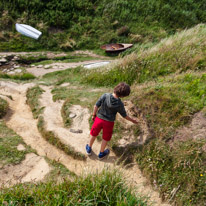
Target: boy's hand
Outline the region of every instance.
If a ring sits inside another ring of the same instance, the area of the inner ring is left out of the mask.
[[[137,121],[133,119],[133,121],[131,121],[135,124],[138,124],[138,121]]]
[[[138,121],[128,116],[127,116],[124,118],[130,121],[135,124],[138,124]]]
[[[95,121],[96,115],[92,115],[92,121]]]

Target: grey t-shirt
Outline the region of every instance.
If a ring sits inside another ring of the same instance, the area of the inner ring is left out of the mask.
[[[124,105],[121,100],[120,98],[116,98],[110,93],[106,93],[102,95],[96,103],[96,105],[99,109],[97,115],[100,119],[103,119],[109,121],[114,122],[116,117],[117,112],[119,112],[122,117],[126,117],[127,115],[125,110]]]

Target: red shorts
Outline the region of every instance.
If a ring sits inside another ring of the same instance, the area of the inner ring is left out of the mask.
[[[98,135],[102,128],[103,129],[103,133],[102,138],[106,141],[110,141],[112,136],[114,124],[114,122],[107,121],[99,118],[97,117],[96,117],[91,129],[90,134],[93,136],[98,136]]]

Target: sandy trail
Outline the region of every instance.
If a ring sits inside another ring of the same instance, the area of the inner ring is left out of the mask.
[[[46,69],[42,67],[43,68],[38,68],[38,66],[33,67],[29,68],[27,68],[27,71],[37,77],[45,75],[45,74],[57,71],[61,71],[69,68],[73,68],[84,65],[84,64],[88,64],[101,62],[104,61],[109,61],[107,60],[92,60],[88,61],[81,62],[65,63],[55,63],[49,64],[47,65],[53,68],[47,69]]]
[[[136,163],[131,169],[125,169],[115,165],[116,157],[111,154],[106,160],[102,161],[98,161],[96,155],[92,155],[91,159],[89,157],[84,161],[75,160],[58,149],[50,144],[42,138],[37,128],[37,120],[34,120],[30,109],[26,103],[26,90],[30,87],[35,86],[32,84],[19,84],[8,82],[0,82],[0,94],[4,95],[8,95],[12,96],[13,101],[7,98],[10,107],[10,111],[5,118],[6,123],[9,128],[13,129],[16,133],[22,137],[25,143],[29,145],[36,150],[38,155],[43,156],[47,156],[49,159],[58,161],[67,167],[71,171],[78,175],[85,174],[93,172],[101,172],[102,168],[109,167],[113,168],[115,167],[122,171],[128,182],[128,184],[132,184],[140,194],[150,196],[150,202],[154,202],[154,205],[160,206],[161,205],[170,205],[165,203],[163,203],[159,197],[159,193],[153,190],[151,186],[148,183],[145,177],[144,178]],[[86,110],[84,111],[86,115],[86,117],[82,117],[87,119],[86,124],[84,129],[83,127],[83,134],[78,134],[78,136],[71,134],[68,130],[64,131],[60,129],[63,124],[60,115],[59,111],[63,102],[53,103],[52,101],[52,97],[50,92],[50,88],[43,87],[46,92],[42,96],[41,103],[46,106],[44,114],[45,120],[49,129],[51,125],[56,125],[65,136],[60,136],[65,139],[69,138],[69,143],[73,142],[72,143],[75,149],[83,153],[85,145],[88,141],[88,114]],[[96,148],[94,152],[97,154],[99,149],[99,143],[95,142],[94,148]],[[51,120],[47,119],[50,118],[49,113],[53,113],[56,115]],[[74,142],[75,138],[78,143]],[[54,131],[58,133],[60,131]]]
[[[89,111],[87,108],[83,108],[79,105],[73,105],[70,109],[76,116],[77,117],[73,118],[73,123],[71,126],[72,129],[81,129],[83,133],[74,133],[70,132],[70,129],[64,128],[64,127],[61,115],[61,110],[63,103],[63,101],[58,101],[54,102],[52,98],[51,89],[51,88],[45,86],[41,86],[41,88],[45,91],[42,95],[40,99],[40,101],[41,107],[45,107],[43,114],[44,119],[46,123],[46,130],[54,132],[61,140],[64,143],[71,146],[77,151],[82,153],[85,154],[85,147],[86,143],[89,143],[89,125],[88,120],[90,116]],[[93,152],[95,153],[97,159],[97,157],[101,144],[97,141],[95,141],[93,148]],[[114,162],[116,159],[114,153],[110,152],[111,162]]]
[[[16,183],[33,182],[43,180],[46,175],[50,172],[50,168],[48,164],[43,157],[37,155],[33,153],[31,153],[26,155],[25,160],[23,160],[20,164],[16,165],[7,165],[2,169],[0,171],[0,186],[8,187],[11,185],[18,184]]]

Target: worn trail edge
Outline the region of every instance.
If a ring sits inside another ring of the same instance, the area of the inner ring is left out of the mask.
[[[142,174],[136,163],[132,168],[128,169],[122,168],[120,166],[114,165],[117,159],[113,153],[104,161],[98,161],[96,155],[93,155],[85,161],[76,160],[67,155],[62,151],[51,145],[45,140],[41,136],[37,128],[37,120],[33,119],[32,113],[29,107],[26,103],[26,93],[27,89],[34,86],[34,84],[18,84],[10,82],[6,82],[0,81],[0,94],[5,96],[8,95],[12,96],[13,100],[6,98],[9,103],[10,110],[6,116],[5,121],[8,127],[14,130],[17,134],[21,136],[26,144],[31,146],[32,148],[36,150],[38,155],[47,157],[52,160],[55,160],[61,163],[65,166],[71,171],[78,175],[83,175],[96,172],[101,172],[103,168],[117,168],[122,171],[122,173],[127,181],[128,185],[134,186],[135,191],[144,196],[150,196],[149,202],[154,204],[158,206],[163,205],[165,206],[170,204],[163,203],[159,197],[159,193],[153,190],[151,186],[148,183],[146,179]],[[49,99],[45,99],[48,103],[48,108],[52,109],[53,105],[51,98],[51,94],[49,88],[44,87],[46,92],[42,96],[41,100],[41,104],[45,105],[44,98],[49,96]],[[82,145],[78,145],[79,150],[82,152],[85,145],[89,141],[88,134],[88,130],[86,129],[81,140],[80,139]],[[48,111],[45,108],[44,117],[46,122],[48,121],[46,111]],[[95,142],[94,148],[99,148],[99,143]],[[58,105],[57,108],[59,111],[61,103],[53,103]],[[60,120],[59,121],[58,127],[61,127],[60,117],[56,117]],[[54,108],[54,113],[60,115]],[[73,144],[74,147],[77,148],[77,144]],[[50,124],[53,122],[48,122],[47,126]],[[71,135],[68,131],[68,139],[70,135]],[[98,152],[95,149],[95,154]],[[59,134],[57,130],[54,131]],[[53,112],[51,109],[50,112]]]

